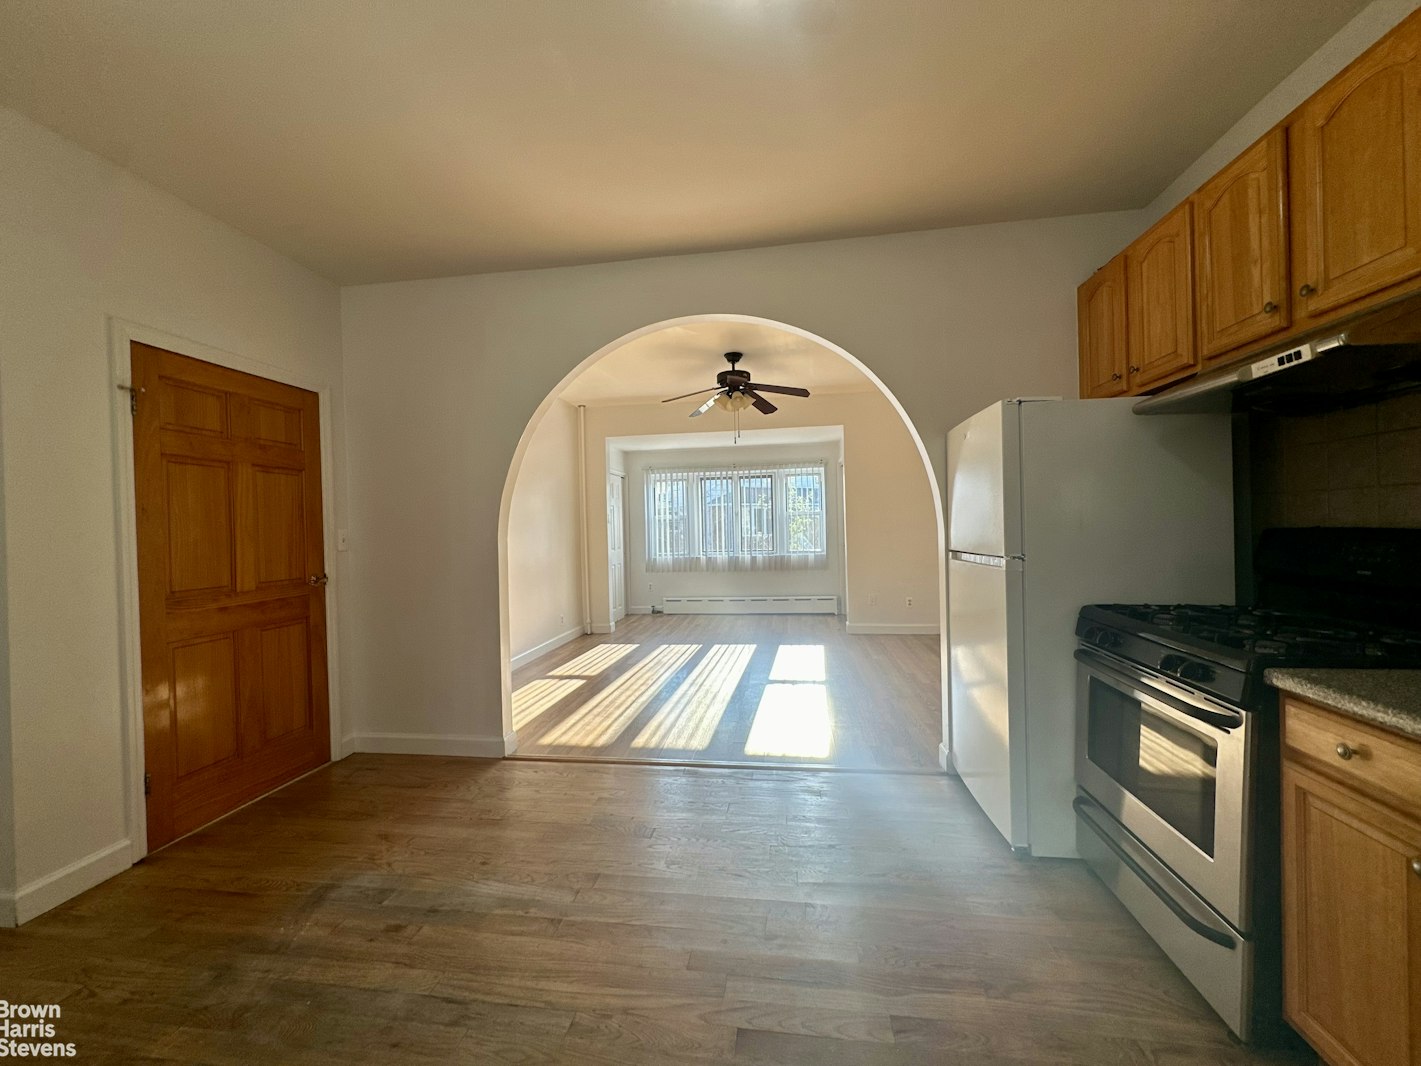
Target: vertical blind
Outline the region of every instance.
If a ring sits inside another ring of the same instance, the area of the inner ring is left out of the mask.
[[[824,462],[760,465],[744,468],[650,469],[646,470],[647,566],[649,571],[773,570],[822,568],[827,565],[827,524]]]

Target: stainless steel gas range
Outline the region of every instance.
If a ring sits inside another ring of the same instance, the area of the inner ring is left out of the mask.
[[[1259,606],[1098,605],[1082,608],[1078,621],[1077,833],[1079,852],[1243,1041],[1268,1040],[1286,1031],[1281,1018],[1281,925],[1279,879],[1279,751],[1277,694],[1263,682],[1263,671],[1272,666],[1421,667],[1421,631],[1414,628],[1421,581],[1421,531],[1357,529],[1267,530],[1255,558]]]

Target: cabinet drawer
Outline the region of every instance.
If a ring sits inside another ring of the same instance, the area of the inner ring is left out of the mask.
[[[1345,716],[1287,697],[1284,703],[1284,742],[1289,751],[1312,759],[1334,778],[1384,800],[1414,808],[1421,807],[1421,741],[1412,741]]]

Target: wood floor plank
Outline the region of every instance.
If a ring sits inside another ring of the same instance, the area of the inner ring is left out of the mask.
[[[189,838],[18,930],[0,930],[0,999],[63,1004],[62,1038],[75,1040],[83,1062],[341,1065],[454,1062],[693,1066],[801,1063],[1056,1066],[1305,1066],[1310,1056],[1236,1047],[1220,1021],[1104,888],[1078,863],[1015,859],[957,780],[939,776],[358,755],[327,768]]]
[[[848,635],[843,618],[813,615],[631,615],[619,622],[613,634],[584,636],[514,671],[514,722],[520,756],[806,766],[935,772],[941,733],[941,661],[939,637],[932,635]]]

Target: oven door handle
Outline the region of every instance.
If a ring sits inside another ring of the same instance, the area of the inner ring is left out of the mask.
[[[1220,930],[1213,928],[1189,912],[1165,887],[1159,884],[1127,850],[1096,822],[1089,812],[1090,808],[1100,806],[1085,796],[1077,795],[1073,801],[1074,809],[1096,835],[1135,876],[1191,931],[1215,944],[1230,950],[1236,950],[1237,944],[1235,938]]]
[[[1075,658],[1092,672],[1117,685],[1125,685],[1130,695],[1148,700],[1189,718],[1223,730],[1237,729],[1244,725],[1244,717],[1240,712],[1210,707],[1174,691],[1163,691],[1163,682],[1131,676],[1117,669],[1111,662],[1087,649],[1079,647],[1075,652]]]

